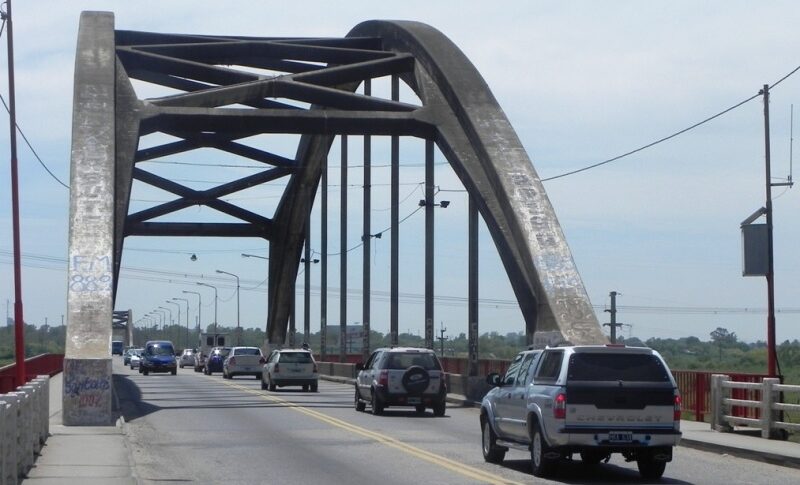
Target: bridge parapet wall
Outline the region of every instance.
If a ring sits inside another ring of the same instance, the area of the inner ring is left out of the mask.
[[[49,433],[49,376],[41,375],[12,392],[0,394],[0,485],[15,484],[28,473],[33,466],[35,458],[40,453]]]

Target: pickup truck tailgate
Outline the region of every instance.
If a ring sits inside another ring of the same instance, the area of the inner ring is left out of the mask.
[[[566,385],[566,415],[565,426],[570,429],[585,428],[600,430],[604,429],[623,430],[675,430],[674,414],[677,391],[671,375],[657,356],[642,352],[611,353],[582,352],[571,355]]]
[[[565,424],[567,428],[622,429],[647,429],[674,429],[674,413],[675,391],[671,383],[579,382],[568,383],[566,390],[567,403]]]

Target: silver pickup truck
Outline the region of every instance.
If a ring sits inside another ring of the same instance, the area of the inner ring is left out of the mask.
[[[673,377],[660,355],[652,349],[619,345],[600,346],[574,346],[525,351],[516,356],[503,378],[494,373],[487,376],[487,382],[495,387],[483,398],[480,417],[483,455],[486,461],[500,464],[509,448],[530,450],[533,474],[544,478],[555,473],[559,461],[578,453],[584,462],[593,465],[609,459],[612,453],[620,453],[628,461],[636,461],[641,475],[649,479],[662,477],[666,465],[672,458],[672,448],[680,441],[680,396]]]

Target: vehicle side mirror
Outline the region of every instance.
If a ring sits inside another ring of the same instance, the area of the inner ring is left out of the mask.
[[[486,383],[493,387],[501,387],[502,385],[499,374],[495,372],[491,372],[493,373],[488,374],[486,378]]]
[[[358,371],[364,370],[364,364],[361,362],[357,362],[355,365],[355,369]]]

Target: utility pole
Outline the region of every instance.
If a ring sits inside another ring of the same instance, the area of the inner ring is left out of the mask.
[[[773,183],[771,177],[771,160],[769,114],[769,85],[765,84],[761,92],[763,96],[764,109],[765,155],[766,203],[763,212],[766,217],[767,235],[767,274],[766,274],[768,297],[767,340],[768,362],[768,373],[770,377],[777,377],[776,336],[775,305],[774,296],[774,262],[773,229],[773,218],[771,188],[775,186],[785,186],[792,187],[791,172],[789,178],[786,182]]]
[[[447,339],[444,335],[447,330],[444,326],[443,328],[443,322],[440,322],[440,337],[438,337],[438,340],[440,340],[440,354],[443,358],[444,356],[444,343]]]
[[[610,326],[610,337],[611,343],[616,343],[617,335],[617,327],[624,325],[620,323],[617,323],[616,318],[617,311],[616,308],[616,297],[619,293],[615,291],[611,291],[609,295],[610,295],[610,308],[603,311],[610,313],[610,323],[603,324],[603,326]]]

